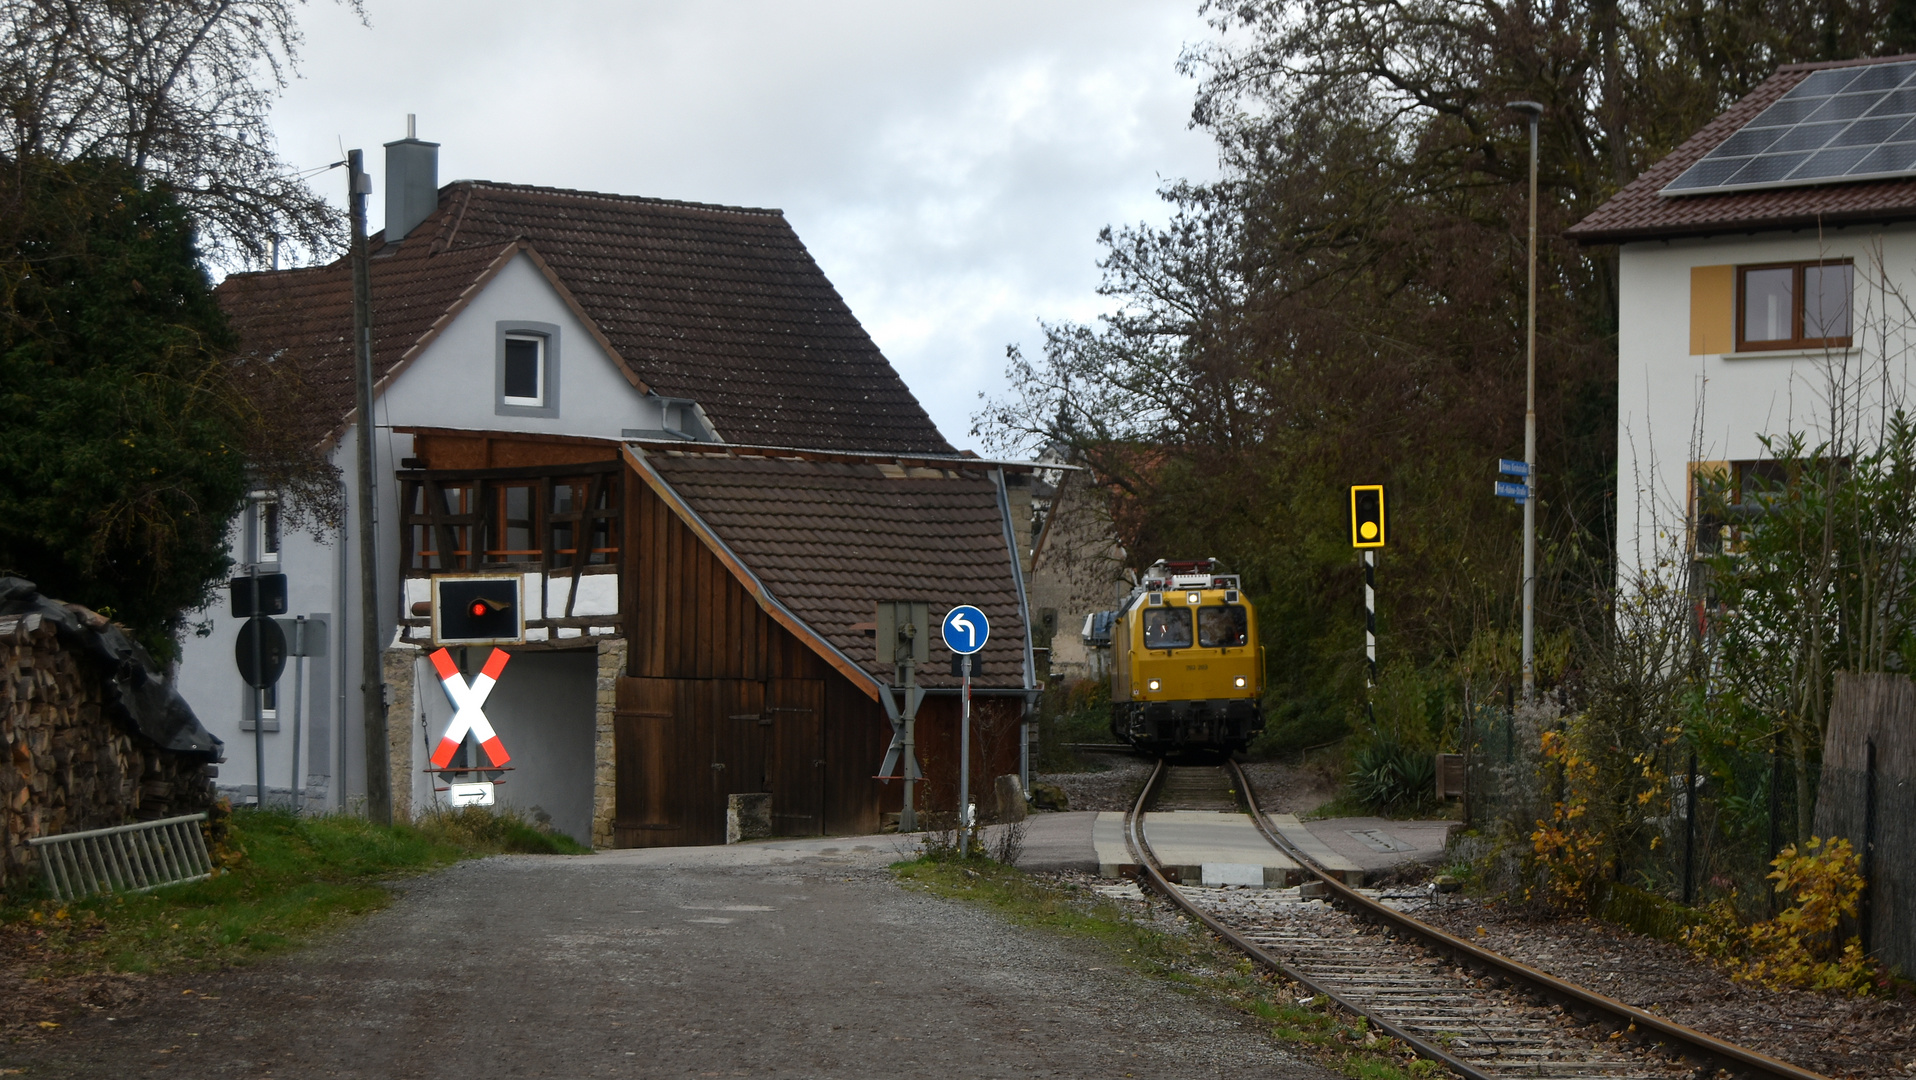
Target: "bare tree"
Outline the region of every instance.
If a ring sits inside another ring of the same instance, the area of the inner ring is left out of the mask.
[[[338,248],[341,229],[323,202],[279,155],[268,122],[269,108],[294,72],[301,35],[295,19],[302,0],[0,0],[0,154],[17,162],[36,157],[62,161],[93,159],[117,161],[170,188],[197,221],[202,249],[214,261],[259,266],[277,238],[318,255]],[[339,0],[363,19],[362,0]]]

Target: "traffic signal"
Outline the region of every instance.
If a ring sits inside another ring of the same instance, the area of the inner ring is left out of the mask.
[[[928,662],[930,640],[935,632],[928,618],[928,605],[924,602],[900,601],[881,601],[876,604],[874,642],[875,656],[879,665],[894,666],[908,661],[921,666]]]
[[[523,642],[523,576],[514,574],[493,576],[433,577],[433,637],[440,644],[514,644]]]
[[[1353,548],[1382,548],[1386,542],[1385,497],[1383,485],[1353,485],[1350,489],[1351,521],[1351,535]]]

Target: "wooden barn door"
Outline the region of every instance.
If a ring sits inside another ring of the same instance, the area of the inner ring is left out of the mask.
[[[682,770],[683,744],[676,718],[676,680],[621,678],[617,680],[614,723],[615,789],[614,844],[619,847],[645,847],[685,843],[683,799],[674,775]]]
[[[777,835],[821,835],[824,831],[824,681],[812,679],[774,679],[767,682],[766,713],[772,721],[773,749],[771,765],[773,829]]]
[[[760,681],[725,680],[714,683],[719,699],[711,727],[712,759],[721,815],[725,795],[768,791],[768,737],[774,724],[764,710],[765,686]]]

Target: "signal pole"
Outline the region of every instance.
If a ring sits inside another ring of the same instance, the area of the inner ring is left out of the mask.
[[[1375,564],[1375,549],[1366,548],[1362,553],[1365,583],[1364,588],[1366,625],[1365,630],[1367,664],[1366,705],[1367,721],[1375,729],[1374,701],[1377,673]]]
[[[1535,691],[1534,652],[1535,536],[1535,512],[1537,492],[1537,445],[1535,404],[1537,263],[1536,258],[1538,170],[1538,124],[1544,106],[1533,101],[1515,101],[1507,106],[1528,116],[1529,154],[1527,372],[1525,426],[1526,497],[1524,503],[1521,672],[1523,701],[1532,702]]]

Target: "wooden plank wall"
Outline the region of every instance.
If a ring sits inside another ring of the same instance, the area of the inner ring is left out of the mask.
[[[1874,830],[1867,897],[1870,952],[1881,962],[1908,975],[1916,974],[1916,685],[1906,675],[1838,673],[1827,726],[1813,828],[1814,835],[1847,837],[1860,854],[1870,831]],[[1870,773],[1870,745],[1875,745],[1873,782]]]
[[[615,720],[617,791],[614,843],[623,846],[723,843],[726,795],[771,790],[775,826],[786,835],[876,833],[883,812],[898,810],[900,784],[882,785],[871,779],[891,737],[882,707],[771,618],[710,550],[635,473],[626,471],[626,604],[629,645],[627,677],[619,681]]]
[[[614,840],[620,847],[723,843],[726,795],[771,791],[775,829],[784,835],[876,833],[883,815],[900,809],[903,785],[874,778],[891,736],[883,708],[767,614],[715,555],[630,468],[626,474],[625,604],[629,637],[627,677],[619,681],[616,715],[617,803]],[[917,730],[926,782],[919,797],[920,810],[949,811],[957,807],[960,704],[954,696],[927,699]],[[1006,697],[974,700],[973,782],[981,806],[995,776],[1017,771],[1020,702]]]

